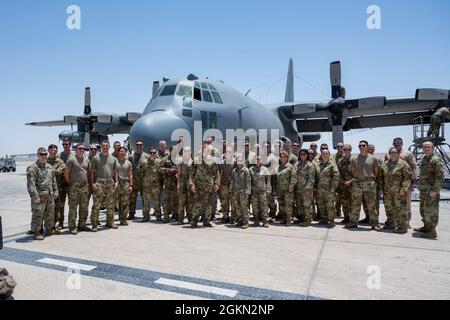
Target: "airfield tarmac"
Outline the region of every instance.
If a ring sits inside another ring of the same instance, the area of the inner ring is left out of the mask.
[[[213,229],[190,229],[188,225],[183,226],[133,222],[127,227],[121,227],[117,230],[102,230],[97,233],[80,233],[76,236],[67,235],[67,228],[63,235],[50,237],[41,242],[32,241],[25,233],[29,228],[31,213],[25,173],[27,163],[18,163],[18,172],[0,174],[0,211],[3,221],[4,249],[0,251],[0,267],[6,267],[18,283],[14,295],[14,299],[125,299],[129,300],[154,299],[259,299],[267,300],[293,299],[450,299],[450,201],[441,201],[438,240],[424,240],[411,230],[407,235],[371,232],[369,227],[363,226],[356,231],[346,231],[340,223],[334,230],[317,226],[302,228],[295,225],[288,228],[274,223],[269,229],[252,227],[246,230],[218,223]],[[414,201],[412,226],[421,226],[418,203]],[[381,204],[380,223],[385,221],[384,208]],[[81,276],[74,279],[74,270],[80,270]],[[442,196],[449,199],[447,190]]]

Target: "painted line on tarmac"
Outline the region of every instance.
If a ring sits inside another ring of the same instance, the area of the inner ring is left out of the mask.
[[[160,278],[154,282],[158,284],[174,287],[177,287],[185,289],[189,289],[197,291],[201,291],[229,297],[234,298],[239,292],[235,290],[223,289],[218,287],[206,286],[193,283],[175,280],[164,278]]]
[[[80,270],[81,275],[119,282],[142,287],[155,289],[209,299],[222,300],[303,300],[316,300],[322,298],[309,296],[302,294],[265,289],[192,277],[165,273],[106,263],[50,254],[34,251],[5,247],[0,253],[0,260],[8,261],[21,264],[55,270],[63,272],[68,272],[66,265],[83,265],[96,268],[89,271]],[[64,261],[64,267],[61,262],[57,264],[48,264],[49,259]]]
[[[77,269],[85,271],[91,271],[98,267],[95,266],[77,263],[72,262],[63,260],[48,258],[44,258],[37,260],[38,261],[36,262],[49,264],[53,265],[67,267],[65,268]]]

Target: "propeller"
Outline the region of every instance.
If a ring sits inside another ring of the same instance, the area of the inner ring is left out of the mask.
[[[350,110],[355,109],[367,109],[384,107],[386,104],[386,97],[369,97],[351,100],[346,100],[346,91],[341,82],[341,65],[340,61],[335,61],[330,64],[330,75],[331,93],[332,99],[326,103],[310,103],[298,105],[294,108],[294,114],[307,114],[321,111],[326,113],[328,117],[329,123],[332,128],[333,145],[336,149],[337,144],[344,141],[343,136],[344,127],[347,122]],[[421,96],[430,95],[427,91]]]

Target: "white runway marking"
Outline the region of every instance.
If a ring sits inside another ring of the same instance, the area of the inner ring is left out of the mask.
[[[42,258],[44,259],[37,260],[37,262],[49,264],[71,268],[78,269],[84,271],[91,271],[97,268],[96,266],[81,264],[67,261],[54,259],[48,258]]]
[[[196,284],[188,282],[180,281],[164,278],[160,278],[154,283],[170,286],[199,291],[215,294],[229,297],[233,298],[237,295],[238,291],[225,289],[209,286]]]

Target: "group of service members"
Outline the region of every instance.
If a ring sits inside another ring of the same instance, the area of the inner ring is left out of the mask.
[[[128,155],[128,150],[118,142],[114,142],[114,152],[109,155],[110,143],[104,140],[97,155],[97,145],[91,145],[87,154],[83,144],[75,145],[75,153],[71,153],[72,143],[67,140],[63,141],[63,151],[59,154],[57,145],[37,149],[37,162],[27,168],[27,185],[31,200],[32,217],[30,234],[37,240],[43,240],[45,235],[59,234],[64,228],[64,208],[67,197],[69,206],[68,221],[69,234],[75,235],[80,231],[97,232],[100,226],[99,215],[102,206],[106,207],[106,228],[117,229],[113,214],[118,210],[120,226],[128,226],[127,220],[136,220],[136,204],[139,193],[143,201],[142,222],[149,222],[151,209],[158,222],[169,223],[172,219],[183,225],[187,219],[192,228],[197,228],[200,221],[207,227],[212,227],[219,198],[221,203],[222,223],[231,223],[244,229],[248,229],[252,213],[255,226],[269,227],[269,222],[279,221],[286,226],[296,223],[303,227],[311,226],[313,220],[334,229],[336,218],[342,215],[345,228],[354,229],[360,224],[369,224],[374,231],[391,230],[400,234],[407,233],[411,216],[411,192],[417,181],[417,171],[415,159],[403,146],[402,138],[395,138],[392,146],[383,160],[374,157],[375,147],[364,140],[358,144],[359,154],[353,157],[351,145],[338,143],[336,154],[332,156],[326,143],[321,145],[319,154],[317,144],[312,143],[309,150],[300,148],[299,143],[286,141],[266,142],[251,149],[247,140],[242,153],[237,153],[235,143],[223,141],[222,152],[214,147],[212,138],[207,138],[197,154],[179,142],[173,159],[165,141],[160,141],[158,149],[151,147],[146,154],[143,141],[136,141],[134,154]],[[434,145],[426,141],[423,145],[424,156],[421,161],[417,186],[420,192],[420,212],[424,226],[415,230],[425,238],[436,238],[439,213],[439,194],[444,177],[443,163],[434,153]],[[379,224],[379,200],[383,196],[387,219],[382,229]],[[90,219],[91,228],[87,227],[88,208],[91,195],[93,202]],[[359,222],[361,206],[367,216]]]

